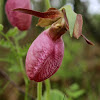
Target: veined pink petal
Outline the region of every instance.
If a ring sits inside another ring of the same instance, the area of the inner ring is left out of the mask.
[[[64,53],[64,46],[63,41],[61,37],[55,41],[51,39],[51,38],[48,34],[48,29],[44,31],[34,40],[34,41],[30,47],[27,54],[26,59],[26,71],[28,76],[30,80],[35,80],[33,81],[39,82],[44,80],[50,77],[58,70],[61,65]]]

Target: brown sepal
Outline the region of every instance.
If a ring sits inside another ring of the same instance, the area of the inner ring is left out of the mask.
[[[51,25],[59,19],[61,17],[59,17],[54,19],[46,18],[39,18],[38,22],[36,26],[45,27]],[[58,10],[55,8],[49,8],[47,11]]]
[[[55,8],[50,8],[46,11],[57,10],[56,8]]]
[[[81,35],[82,33],[82,28],[83,22],[82,15],[81,14],[77,14],[76,21],[74,26],[74,30],[73,33],[74,37],[78,39]]]
[[[45,27],[51,25],[59,19],[60,18],[51,19],[47,18],[49,19],[45,18],[47,19],[43,18],[40,18],[36,26]]]
[[[43,18],[55,19],[56,18],[62,17],[62,15],[61,11],[57,10],[53,8],[50,8],[48,11],[44,12],[40,12],[32,10],[20,8],[16,8],[18,9],[14,9],[13,11],[17,11],[28,14],[38,17]]]
[[[81,35],[82,36],[88,44],[93,45],[94,45],[94,43],[87,39],[82,33],[82,28],[83,22],[82,15],[81,14],[77,14],[77,16],[74,28],[74,32],[73,33],[74,37],[78,39]]]
[[[69,30],[68,18],[67,20],[67,18],[65,9],[63,7],[62,11],[64,18],[66,25],[66,29]]]

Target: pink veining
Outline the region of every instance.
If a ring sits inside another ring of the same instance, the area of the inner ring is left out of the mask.
[[[62,38],[63,37],[61,37],[55,41],[54,42],[48,34],[48,29],[44,31],[34,40],[34,41],[30,47],[27,54],[26,59],[26,71],[28,76],[30,80],[35,80],[33,81],[39,82],[44,80],[48,78],[54,74],[59,68],[61,65],[64,53],[64,44]]]

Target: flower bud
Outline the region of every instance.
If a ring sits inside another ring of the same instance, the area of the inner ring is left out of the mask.
[[[30,80],[35,80],[33,81],[39,82],[44,80],[52,76],[59,68],[62,62],[63,57],[64,53],[64,44],[61,36],[55,40],[52,40],[54,39],[50,36],[50,32],[53,32],[49,30],[51,29],[46,29],[48,30],[43,31],[34,41],[30,47],[27,54],[26,59],[26,71],[28,76]]]
[[[31,15],[26,14],[15,11],[17,12],[14,12],[13,9],[20,8],[31,9],[30,2],[30,0],[7,0],[5,8],[6,14],[8,18],[8,19],[12,26],[15,26],[19,28],[17,29],[24,30],[30,29],[29,28],[31,24],[31,18],[32,20]]]

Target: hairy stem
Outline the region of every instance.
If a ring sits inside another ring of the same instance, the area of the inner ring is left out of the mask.
[[[42,98],[42,82],[38,82],[37,89],[37,100],[41,100]]]
[[[7,35],[2,32],[0,32],[0,33],[5,39],[11,43],[10,39],[6,36]]]
[[[25,74],[24,66],[22,57],[17,57],[19,58],[19,62],[22,74],[23,74],[25,83],[25,96],[24,100],[28,100],[28,93],[29,83],[27,78]],[[19,51],[20,53],[19,49],[20,47],[17,40],[15,38],[14,41],[15,39],[16,50],[19,55]]]
[[[29,82],[28,82],[24,85],[26,85],[25,92],[25,100],[28,100],[28,94],[29,86]]]
[[[50,88],[51,88],[50,84],[50,80],[48,78],[46,81],[45,79],[46,91],[46,100],[50,100]]]

